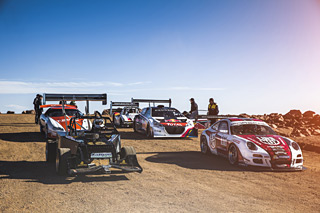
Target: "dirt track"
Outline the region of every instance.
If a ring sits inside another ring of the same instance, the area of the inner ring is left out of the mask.
[[[141,174],[136,173],[109,175],[99,175],[80,177],[64,178],[56,175],[53,166],[46,164],[44,155],[45,143],[43,136],[39,132],[38,126],[33,124],[33,115],[0,115],[0,212],[7,212],[25,211],[30,212],[108,212],[112,211],[155,212],[228,212],[232,211],[241,212],[320,212],[320,154],[308,151],[303,151],[307,170],[302,172],[254,172],[230,166],[226,160],[219,157],[201,155],[199,151],[199,139],[177,140],[148,140],[138,134],[133,133],[130,129],[120,129],[123,145],[133,145],[137,151],[139,162],[145,171]]]

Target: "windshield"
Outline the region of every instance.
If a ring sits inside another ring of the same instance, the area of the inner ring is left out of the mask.
[[[269,126],[253,124],[246,124],[244,125],[237,125],[231,126],[231,133],[234,135],[276,135],[276,134]]]
[[[175,109],[161,108],[153,108],[152,111],[152,116],[155,117],[162,117],[169,118],[184,117],[179,111]]]
[[[125,109],[125,110],[124,114],[133,113],[138,113],[138,109],[136,108],[129,108]]]
[[[62,110],[63,109],[49,109],[46,113],[47,116],[50,117],[59,117],[64,116]],[[82,114],[79,110],[75,109],[65,109],[67,115],[70,116],[76,116],[77,113],[80,113],[81,116]]]

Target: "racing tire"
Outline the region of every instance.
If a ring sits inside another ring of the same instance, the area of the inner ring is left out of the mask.
[[[46,125],[46,131],[44,131],[45,135],[45,139],[48,139],[48,125]]]
[[[150,125],[151,124],[148,124],[147,129],[147,134],[146,132],[147,136],[146,134],[147,138],[151,138],[150,139],[154,138],[153,130],[152,129]]]
[[[140,167],[141,169],[141,167],[138,162],[137,160],[136,153],[135,149],[131,146],[124,146],[126,147],[122,147],[120,154],[121,159],[125,161],[126,163],[127,164],[131,166]]]
[[[44,132],[43,128],[41,124],[39,124],[40,128],[40,133],[43,134],[44,134]]]
[[[57,143],[58,142],[54,141],[47,140],[46,143],[46,148],[45,152],[46,156],[46,162],[50,163],[54,163],[56,158],[57,147]]]
[[[134,120],[133,124],[133,128],[134,132],[138,132],[136,128],[136,121]]]
[[[70,158],[71,154],[71,152],[69,148],[60,148],[57,150],[56,159],[56,171],[58,175],[63,176],[67,176],[68,174],[69,167],[68,164],[68,159]]]
[[[228,160],[231,165],[237,165],[239,160],[239,152],[237,147],[235,146],[237,145],[232,144],[229,146],[228,153]]]
[[[201,152],[202,154],[206,154],[206,155],[210,154],[210,151],[208,145],[207,140],[205,136],[201,136],[200,142],[200,146]]]

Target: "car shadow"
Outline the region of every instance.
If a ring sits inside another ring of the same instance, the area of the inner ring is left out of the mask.
[[[68,177],[58,176],[55,171],[55,165],[40,161],[0,161],[0,179],[17,179],[26,180],[26,182],[36,182],[44,184],[68,184],[76,182],[84,182],[82,183],[91,182],[96,182],[117,181],[123,181],[130,180],[124,175],[92,175],[88,176],[84,175],[73,177]]]
[[[141,133],[133,132],[123,132],[119,131],[121,138],[121,139],[136,140],[173,140],[171,139],[176,140],[191,140],[191,138],[181,138],[173,137],[169,138],[171,137],[157,138],[152,138],[152,139],[147,137],[147,136]]]
[[[235,166],[230,165],[226,159],[222,157],[211,155],[205,155],[198,151],[183,151],[179,152],[141,152],[136,154],[155,154],[144,159],[149,162],[167,164],[173,164],[188,169],[203,170],[230,171],[252,171],[245,167]]]
[[[18,133],[1,133],[0,135],[0,139],[3,140],[13,142],[44,142],[46,141],[44,135],[39,132],[22,132]]]

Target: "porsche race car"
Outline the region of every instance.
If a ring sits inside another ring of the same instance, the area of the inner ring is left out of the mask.
[[[114,124],[118,127],[132,127],[133,123],[133,120],[136,115],[138,115],[139,111],[139,103],[125,102],[111,102],[110,105],[110,113],[113,119]],[[114,106],[123,107],[122,109],[114,112],[113,108]]]
[[[202,132],[200,140],[200,144],[201,152],[205,154],[211,154],[220,155],[226,157],[231,165],[235,165],[252,166],[258,168],[267,168],[273,170],[303,170],[303,159],[302,152],[298,144],[294,141],[288,138],[276,134],[268,124],[258,119],[244,118],[224,118]]]
[[[177,137],[181,138],[188,137],[197,137],[198,135],[197,129],[195,129],[192,121],[183,115],[176,109],[171,106],[171,99],[167,100],[159,100],[133,99],[132,103],[133,102],[151,102],[155,103],[164,102],[169,103],[169,108],[162,105],[150,107],[150,106],[142,109],[141,113],[135,116],[133,123],[133,128],[135,132],[139,132],[145,134],[150,138],[159,137]]]

